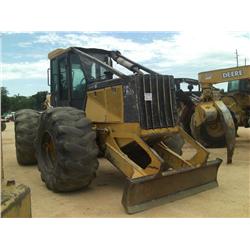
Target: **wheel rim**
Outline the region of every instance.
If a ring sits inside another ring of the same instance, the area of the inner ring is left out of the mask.
[[[55,144],[54,144],[52,136],[47,132],[46,131],[43,137],[42,146],[43,159],[45,160],[46,166],[49,169],[54,169],[56,165],[56,151]]]

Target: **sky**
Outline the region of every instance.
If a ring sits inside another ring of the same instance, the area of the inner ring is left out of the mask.
[[[1,44],[1,66],[3,75],[1,85],[7,87],[10,96],[19,94],[27,96],[32,95],[39,91],[49,90],[47,83],[47,70],[49,63],[47,56],[49,52],[57,48],[65,48],[71,46],[77,46],[89,48],[100,48],[110,50],[119,50],[123,55],[160,73],[180,77],[197,78],[198,72],[216,69],[236,66],[235,50],[237,49],[239,54],[239,64],[244,65],[246,57],[247,64],[250,64],[250,32],[203,31],[161,32],[72,32],[34,32],[22,33],[8,32],[0,34]]]

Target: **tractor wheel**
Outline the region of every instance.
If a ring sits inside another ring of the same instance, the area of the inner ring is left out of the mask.
[[[20,165],[33,165],[37,163],[37,162],[35,154],[35,150],[34,141],[36,137],[37,129],[39,122],[39,114],[37,111],[29,109],[25,109],[18,111],[15,116],[15,138],[16,152],[16,156],[17,160]]]
[[[98,165],[97,155],[99,150],[96,144],[96,134],[92,129],[92,125],[90,120],[86,118],[83,111],[69,107],[60,107],[46,110],[41,116],[36,142],[37,150],[38,169],[41,173],[41,177],[47,187],[55,192],[64,192],[78,190],[88,186],[94,178]]]

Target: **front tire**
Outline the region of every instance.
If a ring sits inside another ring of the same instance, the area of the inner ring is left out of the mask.
[[[91,121],[85,117],[83,111],[69,107],[59,107],[57,108],[49,109],[42,114],[38,131],[38,136],[36,141],[37,149],[38,168],[41,173],[41,178],[46,184],[48,188],[56,192],[64,192],[78,190],[88,186],[95,177],[95,173],[98,167],[98,159],[97,161],[98,148],[96,144],[96,134],[92,129]]]

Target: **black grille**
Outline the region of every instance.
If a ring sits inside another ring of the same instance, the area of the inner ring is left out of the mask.
[[[159,75],[137,75],[135,78],[135,83],[138,101],[138,107],[140,120],[140,124],[143,129],[153,129],[167,127],[174,127],[176,124],[176,118],[177,116],[174,83],[173,76]]]

